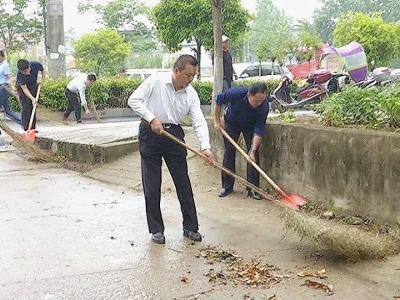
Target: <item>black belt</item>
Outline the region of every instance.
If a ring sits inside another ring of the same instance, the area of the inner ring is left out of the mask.
[[[170,123],[164,123],[162,124],[165,129],[167,129],[173,127],[178,127],[181,125],[178,125]]]

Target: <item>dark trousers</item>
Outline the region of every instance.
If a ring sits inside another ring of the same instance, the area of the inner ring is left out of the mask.
[[[22,125],[25,132],[29,129],[29,124],[33,108],[33,106],[32,101],[25,96],[26,95],[19,95],[20,99],[21,107],[21,111]],[[36,111],[35,113],[31,129],[35,129],[36,127]]]
[[[243,131],[239,128],[229,123],[225,123],[225,128],[226,132],[230,135],[235,142],[238,142],[240,134],[242,132],[247,148],[247,152],[249,152],[251,147],[253,135],[253,130],[247,130]],[[225,149],[223,161],[223,166],[235,172],[235,167],[236,149],[224,136],[224,145]],[[259,187],[259,182],[260,176],[258,172],[252,165],[248,163],[247,166],[247,181],[248,181],[258,187]],[[235,181],[233,177],[222,172],[221,171],[222,183],[222,188],[229,190],[233,190],[234,183]],[[259,154],[257,150],[256,157],[256,163],[260,162],[259,161]]]
[[[16,122],[22,126],[22,122],[20,114],[15,112],[11,109],[9,99],[10,93],[10,89],[11,89],[9,84],[1,84],[0,87],[0,108],[4,106],[4,114],[12,120]]]
[[[73,110],[75,113],[75,117],[76,121],[80,121],[81,119],[81,105],[77,94],[70,91],[71,90],[66,89],[65,93],[66,97],[68,100],[68,105],[66,110],[64,113],[63,117],[66,119],[67,119]]]
[[[232,84],[232,81],[229,81],[225,79],[223,81],[223,88],[222,92],[224,92],[230,88],[231,88]]]
[[[178,199],[180,203],[183,220],[183,228],[193,231],[198,231],[198,225],[197,214],[190,180],[188,174],[188,170],[186,158],[188,153],[185,148],[168,139],[164,136],[155,134],[148,125],[141,123],[139,129],[139,149],[141,156],[141,166],[142,178],[146,207],[146,212],[149,231],[151,233],[164,232],[164,225],[160,208],[162,172],[161,173],[162,157],[164,160],[172,177],[176,190]],[[183,129],[179,126],[174,125],[164,129],[184,142],[184,134]]]

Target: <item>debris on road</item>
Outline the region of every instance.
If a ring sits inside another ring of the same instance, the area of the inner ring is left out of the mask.
[[[325,291],[327,296],[333,295],[333,286],[328,284],[323,283],[316,281],[312,281],[307,279],[304,284],[300,285],[302,286],[306,285],[304,286],[310,287],[314,289],[321,289]]]
[[[254,258],[248,263],[244,262],[243,258],[239,257],[231,252],[210,247],[206,248],[200,249],[200,254],[196,257],[201,257],[206,258],[208,263],[211,264],[218,262],[225,263],[228,267],[220,271],[216,271],[215,269],[211,269],[204,275],[208,278],[210,282],[216,283],[218,279],[222,280],[222,284],[227,284],[228,282],[234,285],[244,284],[253,288],[260,287],[269,287],[281,282],[284,278],[290,278],[290,275],[281,275],[276,272],[280,269],[275,266],[268,264],[262,264],[260,260]]]

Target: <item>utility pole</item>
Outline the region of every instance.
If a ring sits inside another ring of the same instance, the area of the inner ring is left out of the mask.
[[[61,76],[65,75],[66,68],[65,65],[65,41],[64,30],[63,7],[63,0],[46,0],[46,33],[46,53],[48,65],[48,71],[49,77],[53,79],[57,79]]]

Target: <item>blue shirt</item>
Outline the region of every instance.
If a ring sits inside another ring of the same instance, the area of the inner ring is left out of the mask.
[[[24,97],[25,95],[22,90],[20,86],[26,85],[28,89],[34,97],[36,93],[37,83],[38,73],[43,70],[43,65],[39,62],[35,61],[31,61],[30,64],[30,74],[26,75],[18,71],[17,76],[16,84],[19,95]]]
[[[11,73],[11,71],[9,65],[5,59],[1,64],[0,62],[0,84],[6,84],[10,83],[8,77]]]
[[[269,110],[269,104],[267,100],[264,100],[260,106],[253,108],[250,104],[247,97],[248,92],[248,88],[241,86],[235,86],[216,97],[216,104],[220,105],[224,104],[228,104],[225,115],[225,122],[237,127],[243,131],[252,130],[256,134],[262,136],[265,131],[265,126],[266,120]]]

